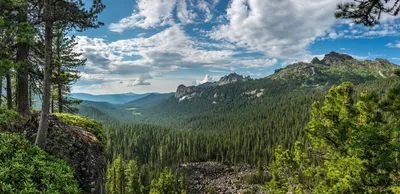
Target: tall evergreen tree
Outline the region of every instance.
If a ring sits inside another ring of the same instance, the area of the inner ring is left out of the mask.
[[[138,168],[137,164],[135,160],[129,160],[127,167],[125,171],[125,176],[126,182],[125,187],[125,193],[128,194],[139,194],[143,193],[144,188],[140,180],[140,172]]]
[[[52,71],[51,67],[53,50],[53,25],[59,22],[65,25],[69,29],[73,28],[81,31],[90,28],[97,28],[104,24],[97,21],[98,15],[105,7],[100,0],[93,0],[93,4],[91,8],[87,10],[82,0],[67,1],[65,0],[44,0],[44,15],[43,20],[45,24],[45,58],[44,69],[43,88],[42,109],[38,132],[36,139],[35,144],[42,148],[45,148],[48,128],[48,122],[51,93],[51,75]]]
[[[125,188],[125,174],[126,170],[125,163],[121,156],[118,156],[113,162],[107,171],[107,176],[106,189],[107,193],[122,194],[124,194]]]
[[[17,17],[18,28],[17,33],[17,49],[16,53],[17,75],[17,86],[16,90],[17,94],[16,96],[17,108],[18,112],[22,115],[25,116],[30,114],[29,99],[29,76],[28,72],[30,68],[30,64],[28,60],[30,44],[28,43],[33,39],[33,35],[31,32],[31,25],[28,21],[28,1],[21,1],[21,4],[19,5]]]
[[[78,111],[72,106],[81,102],[80,100],[76,100],[68,99],[67,96],[70,92],[71,86],[74,83],[80,78],[79,71],[79,67],[85,65],[86,60],[81,58],[81,53],[74,52],[74,48],[77,44],[74,36],[71,37],[67,35],[68,32],[64,26],[57,23],[55,31],[54,51],[53,60],[54,69],[53,76],[53,83],[57,91],[55,95],[57,99],[58,108],[58,112],[62,113],[64,111],[72,113]]]

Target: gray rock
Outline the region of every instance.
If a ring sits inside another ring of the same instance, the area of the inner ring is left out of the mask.
[[[86,193],[91,193],[100,194],[104,193],[103,182],[103,172],[106,166],[104,151],[104,145],[100,143],[98,139],[91,133],[79,127],[69,125],[63,122],[54,116],[50,116],[49,121],[49,128],[46,143],[45,151],[50,154],[58,158],[65,160],[70,167],[74,170],[74,175],[83,191]],[[30,118],[30,120],[20,129],[24,131],[25,137],[33,143],[35,140],[38,127],[39,115],[35,115]]]

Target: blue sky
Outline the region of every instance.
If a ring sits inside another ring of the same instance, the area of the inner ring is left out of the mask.
[[[162,92],[173,92],[179,84],[191,85],[205,81],[218,80],[221,76],[234,72],[255,78],[264,77],[271,74],[276,69],[298,61],[309,61],[314,57],[322,57],[331,51],[347,53],[361,60],[373,60],[377,58],[385,58],[396,64],[400,64],[400,18],[383,14],[381,25],[372,28],[356,25],[348,20],[336,20],[333,15],[338,0],[143,0],[102,0],[107,7],[98,18],[106,24],[98,29],[93,29],[80,33],[76,33],[78,43],[76,50],[82,53],[88,60],[86,66],[82,68],[82,78],[73,87],[73,92],[83,92],[95,94],[135,92],[133,93]],[[90,6],[90,0],[86,2]]]

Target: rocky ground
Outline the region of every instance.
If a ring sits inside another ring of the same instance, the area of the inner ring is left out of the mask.
[[[212,162],[201,162],[197,163],[193,163],[183,164],[178,167],[178,170],[185,173],[188,183],[188,193],[193,194],[217,193],[226,194],[249,194],[253,193],[262,194],[263,192],[263,186],[259,184],[250,184],[249,178],[257,174],[256,166],[244,165],[237,165],[235,174],[235,167],[232,165],[223,164]]]

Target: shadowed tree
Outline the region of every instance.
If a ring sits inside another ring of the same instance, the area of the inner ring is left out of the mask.
[[[397,16],[400,11],[400,0],[354,0],[354,2],[339,3],[337,6],[338,11],[334,14],[336,18],[348,19],[352,19],[355,23],[359,24],[363,24],[366,26],[373,26],[379,24],[379,20],[381,19],[382,14],[388,14],[393,16]]]
[[[62,113],[63,112],[73,113],[79,111],[73,105],[80,103],[82,101],[67,98],[67,96],[71,90],[71,85],[75,83],[80,77],[79,67],[85,65],[86,59],[82,59],[82,54],[74,52],[74,49],[77,44],[74,36],[68,36],[68,32],[64,26],[56,24],[54,45],[53,64],[54,68],[53,70],[52,83],[54,84],[57,91],[55,97],[57,101],[58,107],[58,112]],[[55,110],[54,105],[51,110]],[[54,104],[54,98],[51,103]]]
[[[48,122],[51,92],[51,77],[52,71],[51,67],[53,48],[53,30],[54,24],[59,23],[65,25],[67,29],[74,29],[81,31],[91,28],[97,28],[104,24],[98,21],[98,15],[106,6],[99,0],[93,0],[93,3],[90,9],[86,9],[82,0],[44,0],[44,16],[42,20],[45,24],[45,55],[44,72],[43,87],[42,110],[37,137],[36,138],[35,144],[44,149],[45,146],[48,128]]]

